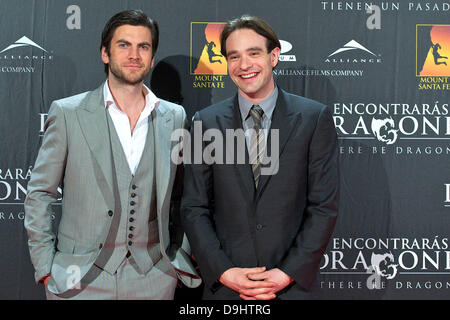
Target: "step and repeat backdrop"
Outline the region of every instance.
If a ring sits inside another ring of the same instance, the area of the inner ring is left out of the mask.
[[[0,131],[0,299],[44,299],[43,287],[35,284],[23,225],[26,188],[43,135],[43,128],[50,104],[54,100],[96,88],[105,80],[99,49],[101,33],[106,22],[116,12],[132,8],[141,9],[159,22],[160,42],[153,71],[145,82],[160,97],[183,105],[190,118],[196,111],[237,93],[227,74],[226,61],[220,54],[219,36],[225,21],[246,13],[262,17],[273,26],[283,44],[280,62],[273,72],[278,86],[294,93],[325,103],[332,110],[339,141],[340,173],[340,205],[337,225],[320,267],[319,281],[321,297],[325,299],[448,299],[450,295],[450,113],[450,1],[336,1],[302,0],[292,1],[128,0],[70,0],[1,0],[0,5]],[[61,204],[56,202],[54,222],[58,223]]]

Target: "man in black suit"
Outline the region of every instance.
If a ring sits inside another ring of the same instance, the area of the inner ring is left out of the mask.
[[[197,112],[194,117],[191,141],[198,139],[200,124],[201,134],[210,129],[219,130],[228,139],[227,130],[245,130],[251,134],[245,136],[245,164],[236,160],[242,150],[235,146],[233,150],[234,162],[203,159],[202,163],[185,164],[185,180],[182,204],[182,222],[205,283],[203,299],[306,299],[314,297],[309,292],[315,281],[321,258],[331,236],[337,216],[338,180],[337,137],[331,114],[326,106],[314,101],[287,93],[275,85],[272,70],[277,65],[281,46],[276,34],[265,21],[256,17],[244,16],[227,23],[221,35],[221,52],[227,59],[229,75],[238,88],[237,95]],[[202,155],[211,149],[213,139],[199,138],[203,140]],[[212,155],[218,157],[219,151],[230,152],[228,148],[220,150],[215,143]],[[228,140],[227,147],[233,142]]]

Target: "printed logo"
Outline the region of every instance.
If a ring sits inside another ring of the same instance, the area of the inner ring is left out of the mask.
[[[191,22],[191,74],[200,75],[227,75],[227,65],[226,58],[221,54],[220,35],[224,27],[225,23],[213,23]],[[199,47],[200,49],[200,55],[197,54]],[[195,59],[199,59],[196,62]]]
[[[378,254],[372,253],[371,260],[371,265],[375,272],[379,275],[387,279],[393,279],[397,274],[397,268],[398,264],[394,264],[394,257],[392,253],[380,254]]]
[[[286,55],[283,53],[287,53],[292,50],[292,44],[289,42],[284,40],[280,40],[281,48],[281,53],[279,57],[279,61],[288,62],[295,62],[296,60],[296,56],[294,55]]]
[[[373,133],[378,140],[378,141],[386,143],[387,145],[394,144],[397,139],[398,135],[397,134],[398,130],[393,129],[395,126],[393,118],[379,120],[379,119],[372,118],[371,128]]]
[[[227,65],[226,58],[221,54],[220,35],[226,23],[216,22],[191,22],[190,37],[190,74],[194,76],[193,88],[224,88],[224,81],[223,77],[227,75]]]
[[[361,50],[366,52],[374,56],[376,56],[375,54],[354,40],[352,40],[346,44],[341,48],[337,50],[328,56],[329,57],[333,56],[339,53],[351,50]]]
[[[351,40],[342,47],[336,50],[329,55],[325,60],[326,63],[354,63],[352,64],[361,63],[381,63],[382,61],[379,55],[374,53],[361,44],[354,40]],[[342,55],[342,53],[351,51],[359,53],[349,56]],[[369,58],[366,57],[369,56]]]
[[[42,51],[47,52],[47,50],[46,50],[25,36],[23,36],[23,37],[19,39],[14,43],[10,45],[1,51],[0,52],[1,53],[2,53],[14,48],[26,46],[30,46],[35,47],[42,50]]]
[[[316,62],[320,64],[325,63],[326,67],[314,69],[306,68],[278,68],[273,70],[274,76],[302,76],[313,77],[317,76],[322,77],[363,77],[366,70],[364,70],[363,66],[382,63],[381,55],[368,49],[367,47],[354,40],[351,40],[341,47],[327,54],[327,57],[319,56],[320,61]],[[289,42],[281,40],[281,53],[289,52],[292,48],[292,46]],[[291,55],[280,55],[280,61],[296,61],[296,57]]]
[[[34,73],[36,69],[42,67],[43,63],[34,64],[35,61],[46,62],[53,59],[53,55],[45,49],[27,37],[23,36],[12,44],[11,44],[0,51],[0,73]],[[30,53],[30,50],[20,50],[20,48],[28,48],[35,48],[42,52],[40,53]]]
[[[419,103],[411,104],[402,102],[390,103],[355,103],[339,102],[333,103],[333,117],[339,140],[362,140],[367,141],[358,150],[358,154],[367,153],[375,153],[384,154],[388,153],[412,155],[418,155],[422,154],[449,155],[450,151],[450,110],[448,104],[436,101],[432,103]],[[344,153],[353,154],[352,145],[348,149],[342,144],[340,151]],[[374,140],[373,145],[368,142]]]
[[[320,287],[327,290],[352,289],[360,290],[365,287],[370,290],[386,288],[391,280],[396,290],[405,289],[450,289],[448,278],[450,274],[448,238],[436,236],[432,238],[405,238],[401,237],[391,238],[332,238],[332,249],[324,254],[320,271],[323,281],[320,282]]]
[[[416,26],[416,76],[419,77],[418,88],[420,90],[450,90],[450,84],[447,79],[450,75],[450,25],[438,25],[424,24]]]
[[[426,55],[424,59],[418,59],[417,64],[418,70],[418,76],[450,76],[450,63],[448,60],[450,56],[450,25],[437,25],[433,26],[417,25],[418,30],[422,35],[424,32],[424,37],[418,40],[418,50],[426,51]]]

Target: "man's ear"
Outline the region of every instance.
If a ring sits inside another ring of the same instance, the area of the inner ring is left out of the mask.
[[[270,56],[271,60],[271,64],[273,68],[278,64],[280,53],[280,48],[276,47],[271,51]]]
[[[105,64],[109,64],[109,56],[107,52],[106,53],[106,48],[103,46],[102,45],[101,52],[101,56],[102,60]]]

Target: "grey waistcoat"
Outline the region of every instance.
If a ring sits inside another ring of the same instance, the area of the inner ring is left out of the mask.
[[[95,263],[111,274],[115,273],[129,251],[131,253],[130,257],[136,264],[142,274],[147,273],[161,257],[159,246],[159,239],[156,204],[154,149],[154,128],[151,114],[149,118],[149,125],[144,150],[137,169],[134,176],[132,175],[125,155],[111,118],[107,112],[111,144],[111,148],[113,163],[113,171],[115,210],[109,213],[113,219],[110,230],[100,257]]]

